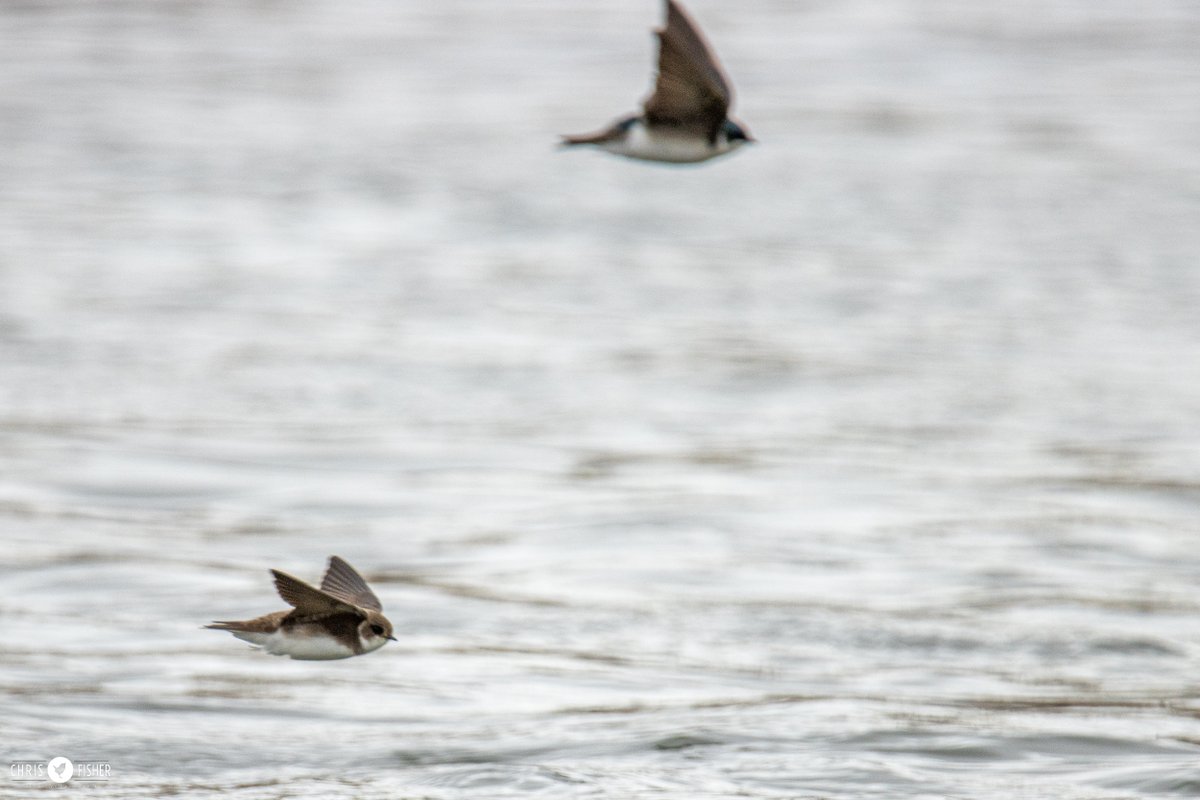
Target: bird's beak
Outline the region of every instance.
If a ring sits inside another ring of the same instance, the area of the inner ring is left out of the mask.
[[[390,636],[390,635],[385,637],[387,640],[394,641],[399,641],[394,636]]]

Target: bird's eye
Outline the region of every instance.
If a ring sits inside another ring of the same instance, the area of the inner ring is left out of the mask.
[[[384,629],[382,626],[375,624],[377,625],[370,625],[370,630],[376,635],[381,637],[384,633]]]

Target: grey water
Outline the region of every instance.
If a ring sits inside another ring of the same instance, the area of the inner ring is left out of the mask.
[[[557,134],[586,131],[634,108],[649,86],[658,2],[145,1],[30,2],[0,4],[0,764],[59,756],[108,761],[111,780],[85,786],[0,780],[0,796],[310,798],[1143,798],[1200,795],[1200,9],[1181,0],[1019,2],[690,0],[738,89],[735,111],[761,144],[698,168],[655,166],[555,148]],[[269,567],[316,581],[333,553],[354,563],[373,584],[401,640],[365,657],[322,663],[272,658],[202,624],[280,610]]]

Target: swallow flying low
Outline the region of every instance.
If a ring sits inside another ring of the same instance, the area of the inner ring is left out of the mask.
[[[380,648],[388,641],[395,641],[392,624],[383,616],[381,603],[361,576],[339,556],[332,556],[319,589],[279,570],[271,570],[280,596],[293,608],[289,611],[279,611],[246,621],[217,621],[205,627],[225,631],[274,655],[282,655],[298,660],[331,660],[365,654]]]
[[[734,93],[718,61],[696,24],[676,0],[666,0],[666,24],[656,32],[659,39],[658,71],[653,93],[643,102],[643,113],[625,116],[597,133],[562,137],[565,146],[591,145],[612,153],[636,159],[675,163],[700,162],[728,153],[754,140],[742,126],[727,115]]]

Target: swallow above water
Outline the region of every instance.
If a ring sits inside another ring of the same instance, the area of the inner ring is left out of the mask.
[[[327,570],[318,589],[291,575],[272,569],[278,594],[293,607],[291,611],[279,611],[246,621],[216,621],[205,628],[229,631],[236,637],[259,647],[270,654],[285,656],[298,660],[329,660],[361,655],[379,649],[388,641],[395,641],[392,624],[383,616],[381,603],[361,576],[339,556],[331,556]]]
[[[700,162],[728,153],[754,140],[743,126],[728,116],[733,94],[729,81],[698,27],[676,0],[666,0],[666,24],[656,33],[660,41],[657,77],[653,92],[643,103],[643,114],[623,117],[606,129],[597,133],[562,137],[566,146],[591,145],[612,153],[635,159],[675,163]]]

